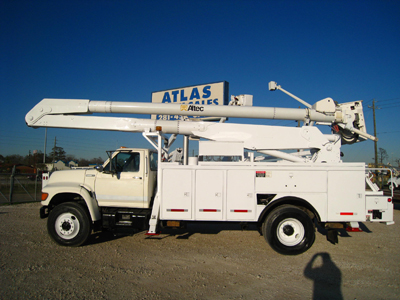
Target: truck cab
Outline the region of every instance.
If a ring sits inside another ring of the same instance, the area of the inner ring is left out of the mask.
[[[54,172],[46,183],[44,182],[42,192],[42,206],[40,214],[42,218],[48,217],[48,229],[52,238],[59,244],[73,246],[78,246],[84,242],[94,227],[106,229],[135,228],[145,226],[147,220],[150,213],[157,183],[157,152],[149,149],[122,148],[111,153],[103,165],[95,169],[58,171]]]

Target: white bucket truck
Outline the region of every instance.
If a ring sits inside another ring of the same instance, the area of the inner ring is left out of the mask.
[[[315,225],[318,223],[328,229],[328,239],[337,242],[336,229],[349,225],[355,228],[364,221],[393,223],[393,205],[390,197],[385,196],[370,180],[364,163],[345,163],[341,161],[340,143],[351,143],[375,138],[366,133],[361,101],[337,104],[330,98],[323,99],[312,106],[272,82],[268,85],[271,90],[280,89],[305,105],[305,109],[253,107],[251,95],[232,96],[229,106],[164,104],[58,99],[43,99],[26,116],[27,125],[33,127],[48,127],[139,132],[154,146],[154,150],[123,148],[117,149],[101,167],[91,170],[58,171],[53,173],[42,190],[42,206],[40,213],[42,218],[48,217],[48,232],[57,243],[67,246],[79,246],[86,241],[93,230],[108,229],[118,232],[129,232],[136,229],[147,230],[149,235],[156,235],[161,226],[178,227],[192,221],[255,223],[272,248],[281,254],[299,254],[310,248],[315,240]],[[172,115],[220,117],[222,122],[197,121],[166,121],[145,119],[93,116],[94,113],[168,114]],[[296,120],[304,121],[303,127],[290,127],[224,123],[226,117]],[[170,154],[169,150],[177,135],[184,135],[183,158],[181,162],[168,162],[178,153]],[[188,139],[199,140],[199,157],[188,157]],[[331,125],[332,134],[323,134],[316,125]],[[263,159],[254,158],[254,152],[265,155]]]

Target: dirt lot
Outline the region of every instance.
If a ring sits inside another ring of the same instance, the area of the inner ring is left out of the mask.
[[[116,238],[109,234],[93,235],[87,245],[77,248],[65,248],[54,243],[47,234],[46,221],[39,218],[39,202],[9,206],[0,206],[0,299],[186,299],[370,299],[400,299],[400,205],[396,203],[395,225],[365,223],[363,233],[350,233],[339,238],[339,244],[331,245],[323,234],[317,232],[315,245],[307,252],[298,256],[283,256],[274,252],[254,227],[243,232],[238,225],[229,224],[208,226],[192,225],[186,230],[165,232],[157,238],[148,238],[142,233],[130,236]]]

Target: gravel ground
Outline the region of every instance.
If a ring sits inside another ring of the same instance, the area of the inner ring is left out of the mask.
[[[143,232],[131,236],[115,237],[110,233],[92,235],[86,246],[75,248],[60,247],[52,241],[46,232],[46,221],[39,218],[40,203],[0,206],[0,299],[170,299],[363,299],[400,299],[400,244],[400,204],[395,204],[394,218],[397,224],[389,226],[373,223],[365,223],[364,232],[348,233],[342,232],[337,245],[330,244],[322,233],[317,232],[315,244],[306,253],[296,256],[283,256],[273,251],[254,227],[243,232],[238,224],[189,225],[187,230],[167,231],[155,238],[146,237]]]

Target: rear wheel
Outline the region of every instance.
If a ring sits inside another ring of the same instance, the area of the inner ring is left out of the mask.
[[[90,234],[91,230],[91,223],[88,214],[84,208],[77,203],[71,202],[67,202],[57,206],[50,212],[47,225],[49,234],[56,243],[65,246],[80,246],[86,241]]]
[[[264,237],[273,249],[279,253],[289,255],[295,255],[300,254],[308,250],[314,242],[315,238],[315,231],[312,220],[310,218],[307,213],[297,207],[290,205],[284,205],[273,210],[264,221],[262,230]]]

